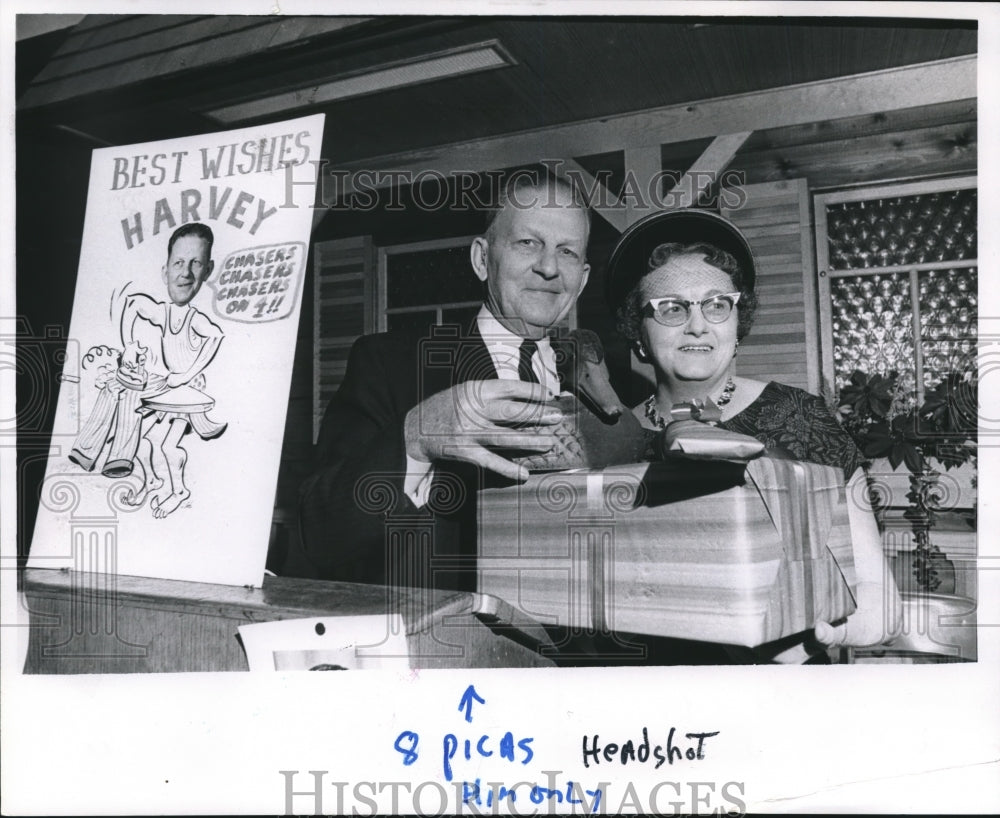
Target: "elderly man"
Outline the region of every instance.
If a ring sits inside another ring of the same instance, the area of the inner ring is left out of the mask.
[[[352,349],[344,382],[325,413],[319,440],[320,471],[303,488],[301,516],[305,564],[290,563],[288,572],[346,581],[475,590],[476,491],[494,480],[526,480],[528,470],[511,459],[511,451],[542,452],[553,447],[551,427],[562,419],[558,410],[544,403],[560,391],[555,356],[545,333],[567,315],[588,281],[589,212],[571,187],[561,180],[525,181],[507,190],[484,235],[471,244],[472,271],[485,284],[485,301],[470,331],[462,337],[396,332],[361,337]]]

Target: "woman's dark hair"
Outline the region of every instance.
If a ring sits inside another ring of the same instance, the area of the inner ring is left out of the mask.
[[[707,263],[725,273],[732,279],[734,290],[741,292],[740,298],[736,306],[738,319],[736,339],[741,340],[749,333],[754,320],[758,304],[756,295],[752,288],[745,285],[743,273],[733,255],[708,243],[664,243],[657,246],[649,257],[646,276],[661,267],[674,257],[688,255],[702,256]],[[631,290],[618,310],[618,331],[631,342],[638,341],[645,303],[641,295],[642,277]]]

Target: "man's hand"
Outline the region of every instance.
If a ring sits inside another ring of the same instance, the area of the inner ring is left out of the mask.
[[[166,385],[170,388],[175,388],[186,384],[190,379],[187,373],[169,373],[166,378]]]
[[[814,631],[815,639],[826,647],[840,646],[867,647],[884,643],[899,634],[901,610],[899,596],[894,584],[885,589],[877,583],[862,582],[857,585],[857,610],[837,627],[825,622],[817,622]]]
[[[509,460],[490,450],[491,447],[537,452],[549,451],[557,442],[550,429],[562,420],[562,413],[554,407],[546,405],[547,392],[539,385],[515,380],[468,381],[424,399],[407,413],[404,430],[407,456],[427,463],[437,459],[450,459],[472,462],[508,478],[522,481],[528,478],[528,469]]]

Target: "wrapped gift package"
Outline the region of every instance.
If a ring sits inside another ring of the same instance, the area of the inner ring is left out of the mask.
[[[543,623],[581,629],[673,637],[753,647],[812,628],[816,621],[837,621],[854,611],[855,572],[842,470],[793,460],[760,458],[747,464],[722,461],[671,461],[532,475],[523,485],[481,491],[479,510],[479,591],[500,597]]]

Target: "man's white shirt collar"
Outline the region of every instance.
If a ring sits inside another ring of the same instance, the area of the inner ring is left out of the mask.
[[[477,327],[491,356],[499,378],[513,380],[521,379],[518,372],[519,349],[524,339],[503,326],[484,304],[477,315]],[[560,390],[554,352],[547,336],[536,341],[538,350],[532,358],[532,367],[541,384],[547,388],[551,396],[558,395]]]

